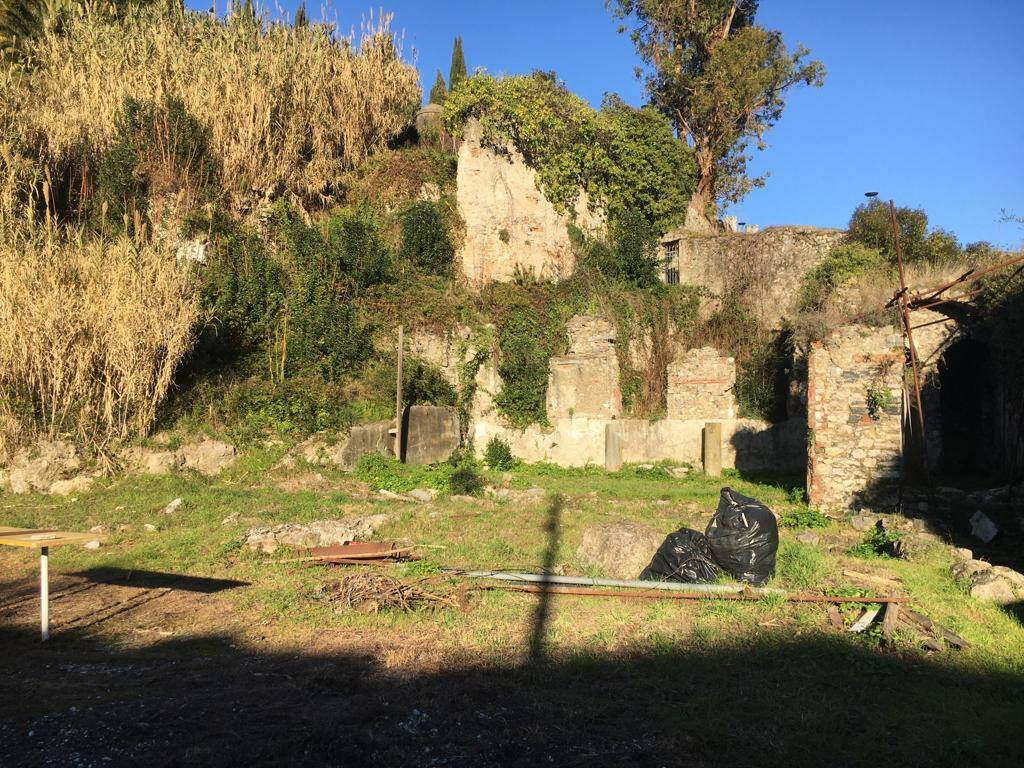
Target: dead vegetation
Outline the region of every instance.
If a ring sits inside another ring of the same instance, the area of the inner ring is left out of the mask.
[[[377,613],[388,610],[409,611],[424,607],[441,607],[458,608],[458,604],[453,598],[427,590],[423,586],[429,579],[421,579],[413,583],[407,583],[384,573],[372,570],[358,570],[344,576],[336,581],[320,585],[319,596],[331,603],[336,610],[353,610],[363,613]]]
[[[416,70],[402,60],[401,42],[389,31],[390,15],[380,15],[365,22],[359,37],[336,38],[328,24],[296,27],[256,18],[239,8],[220,20],[196,13],[165,9],[158,6],[127,6],[114,17],[93,5],[69,19],[64,34],[47,36],[26,47],[33,66],[20,73],[4,73],[8,86],[0,114],[0,126],[19,150],[44,166],[67,168],[79,184],[88,184],[87,166],[91,156],[108,148],[114,140],[115,120],[127,98],[160,103],[168,96],[182,101],[189,113],[210,129],[210,146],[222,163],[228,198],[237,210],[253,200],[287,191],[305,200],[320,201],[344,171],[360,163],[406,125],[421,96]]]
[[[101,448],[113,439],[145,435],[168,388],[177,365],[190,348],[198,300],[190,273],[164,246],[123,237],[117,240],[87,239],[81,231],[64,231],[45,224],[31,224],[8,230],[0,242],[0,366],[0,428],[6,428],[0,447],[10,450],[18,433],[24,441],[37,429],[50,438],[68,434]]]

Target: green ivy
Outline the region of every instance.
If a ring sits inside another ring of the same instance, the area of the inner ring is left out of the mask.
[[[438,204],[427,201],[419,201],[406,208],[401,217],[401,245],[399,251],[399,258],[413,264],[419,271],[440,276],[447,276],[451,274],[455,251],[447,229],[444,215]]]
[[[691,150],[674,136],[669,122],[653,109],[634,110],[615,97],[607,99],[600,112],[596,112],[581,99],[567,90],[553,73],[537,72],[531,75],[495,78],[485,74],[474,75],[448,96],[445,106],[445,126],[452,135],[460,135],[468,119],[478,119],[486,145],[503,152],[510,143],[537,172],[539,188],[560,212],[575,207],[581,189],[586,190],[592,204],[604,206],[612,221],[629,211],[639,211],[659,233],[681,222],[694,184],[695,170]]]

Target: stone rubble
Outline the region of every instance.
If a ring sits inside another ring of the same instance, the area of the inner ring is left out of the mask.
[[[621,522],[599,525],[589,525],[584,528],[581,542],[576,554],[580,562],[586,566],[596,568],[615,578],[636,579],[650,561],[666,536],[647,526],[637,523]]]
[[[248,530],[243,537],[243,545],[254,551],[270,554],[274,552],[281,546],[303,547],[304,548],[345,544],[349,542],[368,539],[381,527],[391,520],[391,515],[379,514],[368,516],[300,523],[284,524],[271,527],[258,527]]]

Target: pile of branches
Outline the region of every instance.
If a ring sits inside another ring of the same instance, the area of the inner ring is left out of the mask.
[[[454,598],[427,591],[421,586],[423,579],[410,584],[385,574],[369,570],[362,570],[347,575],[336,581],[322,584],[318,588],[318,596],[332,604],[336,611],[353,610],[364,613],[378,613],[383,610],[411,611],[419,608],[444,606],[458,608],[458,604]]]

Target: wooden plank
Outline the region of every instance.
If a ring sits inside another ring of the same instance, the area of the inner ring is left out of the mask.
[[[899,618],[900,608],[899,604],[886,604],[882,627],[883,636],[887,642],[892,643]]]
[[[844,627],[844,622],[841,614],[837,606],[833,604],[829,604],[827,610],[828,616],[831,626],[836,629],[842,630]]]
[[[81,543],[96,540],[104,540],[104,536],[96,534],[62,531],[50,529],[22,529],[7,527],[0,527],[0,545],[6,546],[35,549]]]

